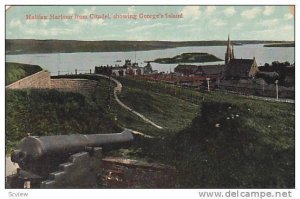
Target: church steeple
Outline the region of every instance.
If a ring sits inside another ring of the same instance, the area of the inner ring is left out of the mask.
[[[233,46],[231,44],[230,37],[228,33],[227,51],[226,49],[225,56],[225,64],[228,64],[231,59],[234,59],[234,55]]]

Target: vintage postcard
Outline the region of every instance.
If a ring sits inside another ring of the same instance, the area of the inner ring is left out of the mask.
[[[152,189],[225,189],[284,189],[270,193],[279,198],[289,194],[288,189],[295,189],[295,9],[293,5],[228,5],[224,6],[204,5],[127,6],[73,5],[12,5],[5,8],[5,144],[6,164],[5,185],[7,189],[41,189],[92,188],[107,189],[114,188],[135,189],[139,188]],[[237,192],[237,197],[252,197],[251,192],[242,194]],[[199,192],[201,198],[209,197],[210,192]]]

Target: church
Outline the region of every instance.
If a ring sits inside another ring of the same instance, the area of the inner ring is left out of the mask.
[[[223,75],[223,79],[245,79],[254,78],[258,71],[259,71],[258,66],[256,62],[255,57],[252,59],[236,59],[234,55],[234,49],[232,44],[231,43],[229,35],[228,34],[227,50],[226,48],[225,57],[225,65]]]

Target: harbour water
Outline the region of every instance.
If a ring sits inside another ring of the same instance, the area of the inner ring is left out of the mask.
[[[56,75],[59,70],[61,74],[74,72],[76,68],[80,72],[88,72],[91,68],[92,72],[95,66],[104,65],[123,65],[125,59],[130,59],[134,62],[138,62],[139,66],[145,66],[144,61],[153,60],[157,58],[172,57],[183,53],[196,52],[210,53],[224,60],[226,46],[195,46],[193,47],[182,47],[156,50],[129,52],[89,52],[67,53],[36,54],[6,55],[6,62],[14,62],[39,65],[45,69],[51,72],[52,75]],[[251,44],[245,45],[234,46],[235,58],[253,59],[254,56],[258,65],[263,65],[266,63],[271,63],[274,61],[278,61],[282,62],[287,61],[291,63],[291,64],[295,62],[294,47],[263,47],[263,44]],[[166,72],[173,71],[177,64],[165,64],[151,63],[153,69],[162,72]],[[217,62],[199,63],[200,64],[223,64],[224,61]],[[118,60],[122,60],[122,62],[116,61]]]

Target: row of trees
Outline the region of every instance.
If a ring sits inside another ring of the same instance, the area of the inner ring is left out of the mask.
[[[257,75],[258,78],[262,78],[269,84],[274,84],[275,80],[278,80],[278,84],[284,86],[291,87],[289,86],[294,86],[295,82],[295,64],[292,64],[292,65],[288,62],[281,62],[275,61],[271,64],[265,63],[265,65],[260,67],[259,68],[260,72]]]

